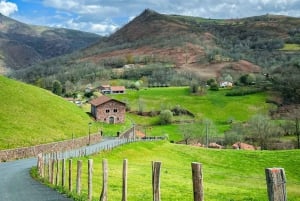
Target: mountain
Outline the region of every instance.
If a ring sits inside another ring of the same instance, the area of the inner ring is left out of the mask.
[[[12,80],[0,75],[0,106],[1,104],[0,111],[0,149],[6,149],[34,145],[67,139],[71,139],[73,134],[76,137],[86,135],[87,131],[87,126],[90,121],[90,117],[76,105],[67,101],[62,98],[57,96],[46,90],[37,87],[13,80]]]
[[[93,34],[79,31],[64,29],[28,25],[17,21],[0,14],[0,73],[10,70],[14,70],[24,68],[35,63],[58,56],[70,53],[85,47],[99,40],[100,36]]]
[[[170,66],[178,72],[186,73],[206,79],[219,77],[226,73],[239,75],[253,72],[257,73],[273,67],[289,65],[299,55],[298,51],[283,51],[286,44],[300,44],[300,31],[298,27],[300,19],[285,16],[267,15],[238,19],[208,19],[197,17],[161,14],[147,8],[140,15],[111,35],[84,49],[74,54],[27,69],[14,75],[19,79],[33,83],[42,77],[54,77],[64,82],[68,80],[74,83],[80,81],[92,82],[105,73],[99,72],[110,69],[115,69],[118,73],[112,77],[128,78],[128,76],[121,73],[129,69],[124,65],[129,64],[138,67],[144,67],[150,64],[165,65]],[[143,72],[140,77],[136,76],[132,79],[139,79],[144,76]],[[104,78],[98,79],[107,79],[107,72]]]

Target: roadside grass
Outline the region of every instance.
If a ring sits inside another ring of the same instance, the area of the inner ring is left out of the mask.
[[[48,91],[0,76],[0,106],[0,149],[7,149],[34,145],[67,139],[71,139],[73,134],[74,137],[79,137],[88,134],[88,124],[91,120],[89,116],[74,104],[70,103]]]
[[[128,200],[152,200],[151,177],[151,161],[162,161],[161,178],[161,199],[167,201],[176,201],[193,200],[191,173],[191,162],[200,162],[203,166],[205,200],[210,201],[268,201],[267,194],[264,169],[271,167],[281,167],[285,169],[287,180],[287,185],[288,199],[291,201],[300,201],[300,174],[297,167],[300,165],[300,154],[299,150],[280,151],[248,151],[226,150],[215,150],[175,144],[164,141],[158,142],[141,142],[124,145],[108,152],[102,152],[88,158],[94,159],[93,179],[93,200],[98,200],[100,196],[102,187],[102,161],[104,158],[108,160],[108,171],[109,177],[108,200],[121,200],[122,184],[122,162],[124,158],[128,159]],[[83,161],[82,193],[83,197],[87,197],[87,163],[88,157],[81,158]],[[76,162],[78,159],[73,159],[73,186],[75,186],[76,170]]]

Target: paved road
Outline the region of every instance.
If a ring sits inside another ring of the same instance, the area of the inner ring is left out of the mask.
[[[31,167],[35,166],[37,162],[36,158],[32,158],[28,159],[24,159],[12,162],[0,163],[0,201],[71,201],[72,199],[67,198],[59,193],[47,187],[32,179],[29,173]],[[117,146],[120,141],[112,139],[107,139],[98,144],[82,148],[87,155],[92,153],[94,151],[98,151],[105,148],[107,145]],[[69,156],[73,155],[76,151],[76,150],[63,154]]]
[[[0,201],[71,201],[71,199],[67,198],[59,193],[47,187],[32,179],[29,173],[30,168],[36,165],[36,159],[32,158],[30,159],[26,159],[10,162],[4,163],[0,163]]]

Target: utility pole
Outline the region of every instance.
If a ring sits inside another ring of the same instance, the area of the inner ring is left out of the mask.
[[[208,137],[209,139],[209,123],[207,120],[206,125],[206,146],[208,149],[209,142]]]
[[[296,122],[296,128],[297,142],[297,148],[300,149],[300,139],[299,124],[299,120],[297,116],[295,120]]]

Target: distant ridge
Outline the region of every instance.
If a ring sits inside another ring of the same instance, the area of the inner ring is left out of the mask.
[[[38,62],[58,56],[70,53],[83,48],[99,40],[101,37],[95,34],[72,30],[56,28],[28,25],[0,14],[0,74],[11,70],[22,69]]]
[[[86,71],[86,75],[76,75],[80,79],[85,79],[88,75],[95,74],[95,68],[103,67],[112,69],[117,68],[122,68],[126,64],[135,64],[142,67],[147,63],[164,63],[172,66],[174,70],[195,75],[204,79],[217,78],[223,74],[232,72],[237,75],[261,72],[262,68],[270,67],[277,62],[289,62],[281,59],[284,58],[290,58],[290,54],[298,54],[298,52],[285,52],[281,50],[286,43],[299,43],[299,30],[300,18],[294,18],[286,16],[267,15],[250,17],[241,19],[209,19],[198,17],[162,14],[149,9],[145,9],[135,18],[112,34],[85,48],[74,54],[49,62],[31,68],[14,75],[16,77],[32,83],[41,77],[53,76],[59,74],[60,76],[65,74],[65,80],[70,77],[69,73],[73,71],[75,75],[80,69],[80,66],[85,66]],[[35,76],[30,75],[31,72],[35,72]],[[51,68],[51,72],[47,71]]]

